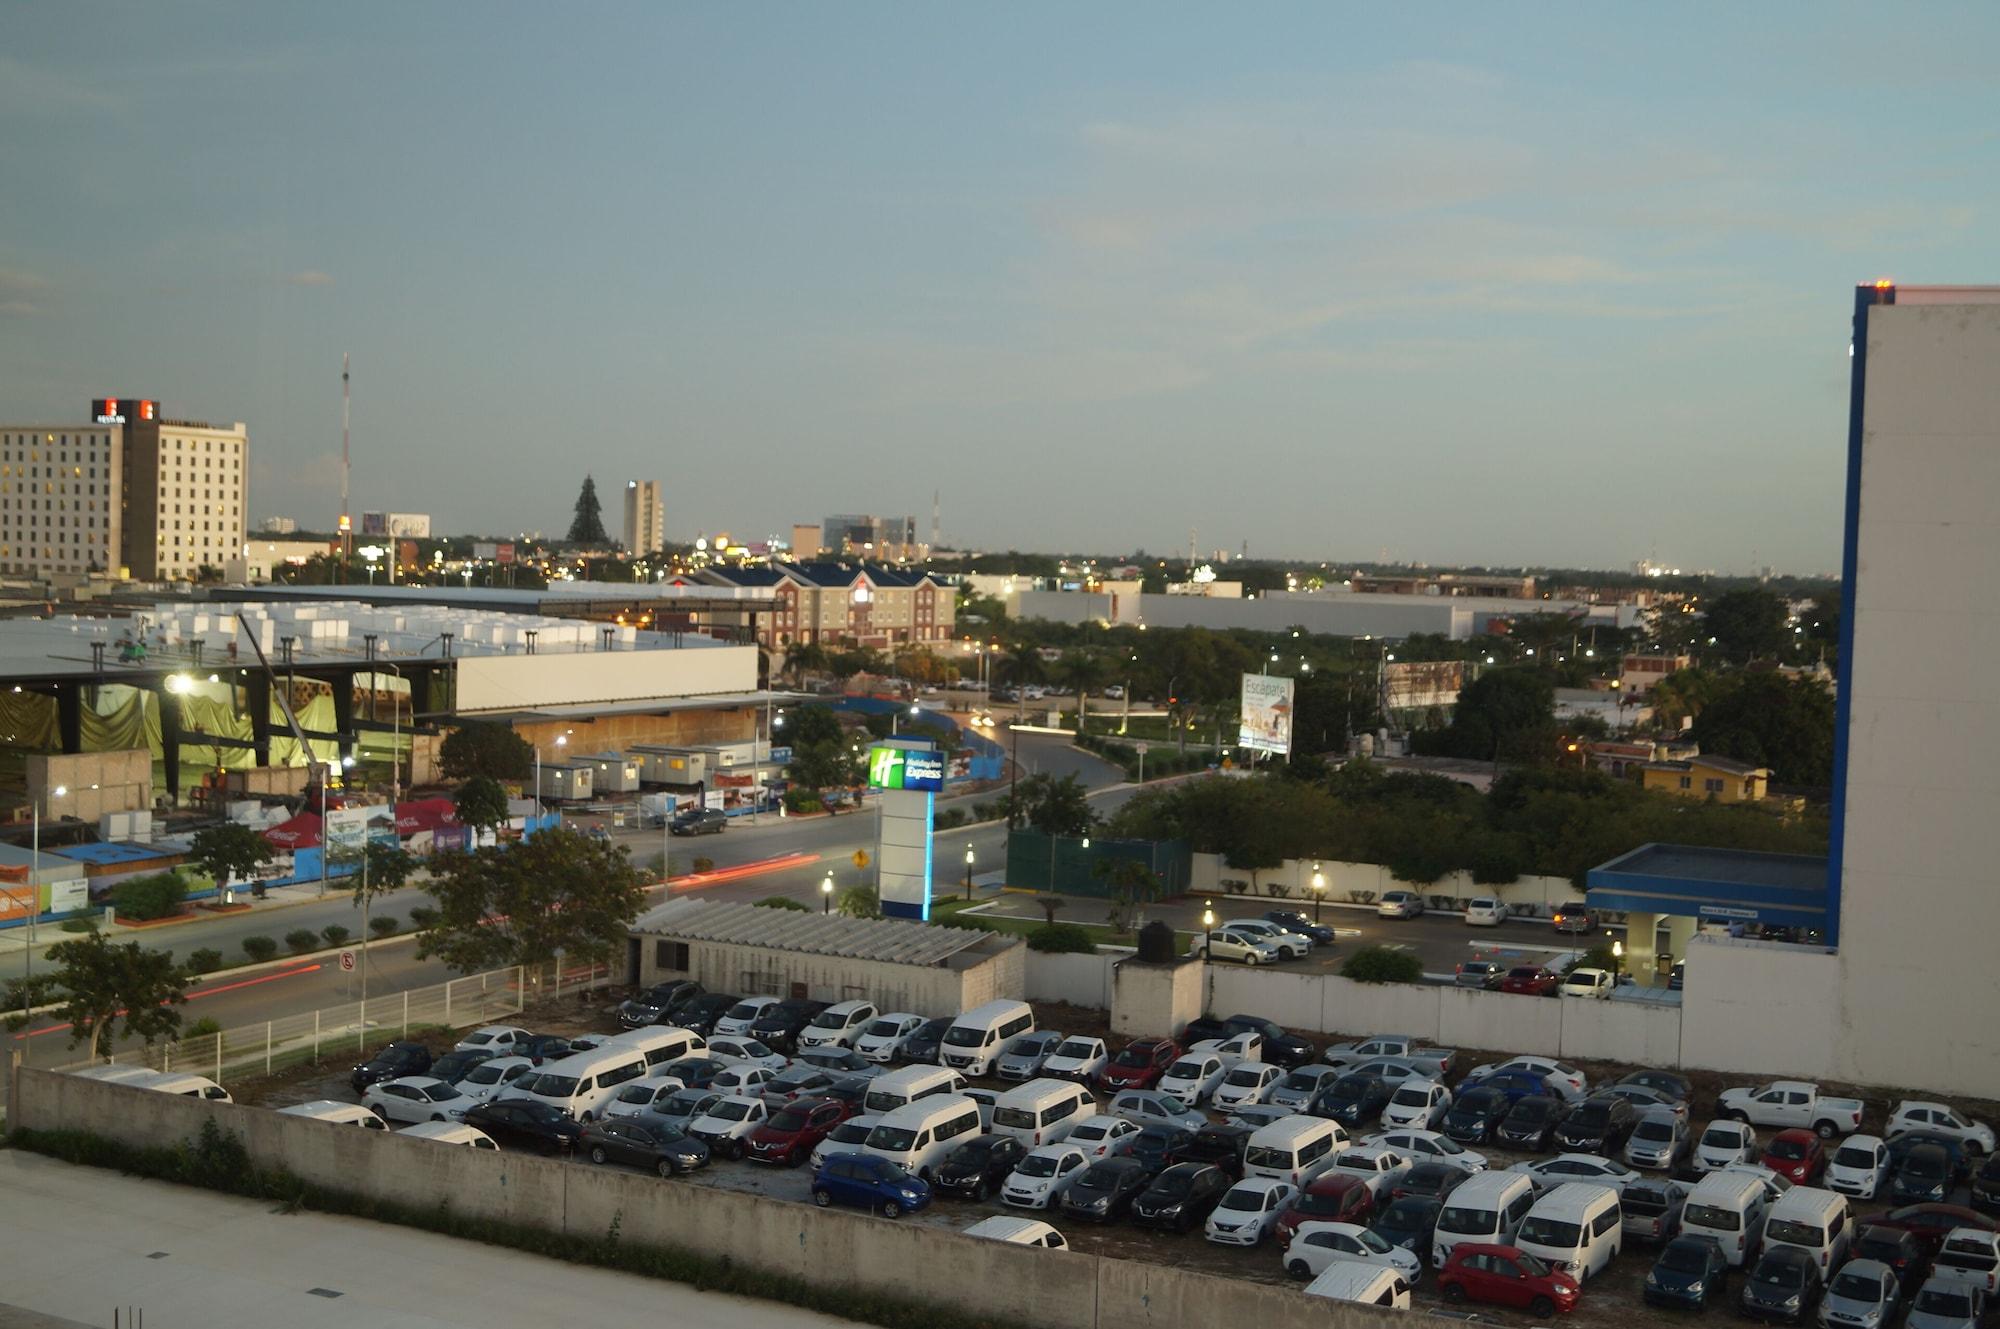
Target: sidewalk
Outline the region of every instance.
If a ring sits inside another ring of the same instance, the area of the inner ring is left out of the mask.
[[[251,906],[247,912],[256,913],[318,903],[350,894],[353,888],[347,877],[328,880],[324,894],[318,881],[269,888],[264,899],[254,898],[247,889],[238,890],[236,903]],[[31,949],[25,926],[13,926],[0,931],[0,957],[10,957],[32,949],[34,958],[40,961],[49,947],[80,934],[64,931],[61,922],[42,921],[36,925]],[[136,927],[114,923],[105,925],[101,909],[95,916],[99,931],[112,940],[133,940],[148,937],[171,937],[179,928],[196,925],[202,921],[236,916],[241,912],[217,913],[201,909],[197,901],[187,922]]]

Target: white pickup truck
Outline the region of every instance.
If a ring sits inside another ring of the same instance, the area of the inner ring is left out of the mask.
[[[1726,1089],[1718,1097],[1718,1115],[1760,1126],[1779,1128],[1810,1128],[1824,1140],[1852,1132],[1860,1128],[1864,1105],[1860,1100],[1822,1096],[1814,1083],[1795,1081],[1776,1081],[1758,1087]]]
[[[1346,1043],[1329,1046],[1323,1054],[1325,1063],[1344,1069],[1378,1058],[1392,1058],[1407,1061],[1421,1069],[1432,1078],[1441,1080],[1449,1073],[1455,1054],[1453,1049],[1419,1047],[1415,1039],[1407,1036],[1377,1035],[1357,1043]]]

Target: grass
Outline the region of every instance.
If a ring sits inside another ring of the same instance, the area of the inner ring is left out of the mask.
[[[1116,931],[1107,926],[1102,914],[1093,915],[1090,909],[1077,910],[1072,905],[1056,912],[1056,922],[1078,924],[1087,928],[1096,942],[1103,945],[1137,947],[1136,934],[1130,931]],[[1024,918],[1005,917],[988,912],[971,914],[971,918],[989,930],[1025,937],[1045,923],[1044,917]],[[931,920],[938,923],[986,901],[933,900]],[[1175,936],[1176,954],[1185,954],[1192,942],[1191,933],[1176,931]],[[1107,914],[1111,904],[1107,900],[1103,907]]]

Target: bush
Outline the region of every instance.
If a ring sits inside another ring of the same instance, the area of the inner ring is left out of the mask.
[[[94,933],[99,929],[95,917],[80,917],[66,920],[60,924],[60,930],[66,933],[77,934],[87,934]]]
[[[966,916],[960,913],[952,913],[941,917],[936,917],[932,921],[939,926],[951,928],[992,932],[999,930],[991,924],[975,916]]]
[[[936,814],[934,821],[936,829],[952,829],[964,825],[967,821],[967,814],[965,810],[960,808],[949,808],[941,811]]]
[[[222,1027],[218,1021],[212,1018],[204,1017],[184,1027],[179,1034],[183,1041],[204,1037],[212,1037],[222,1033]]]
[[[177,873],[170,871],[127,879],[113,887],[112,896],[117,915],[122,918],[140,921],[162,919],[179,913],[184,905],[187,888]]]
[[[814,791],[799,789],[788,789],[782,797],[787,811],[796,814],[808,814],[823,811],[824,806],[820,797]]]
[[[371,918],[368,926],[371,935],[377,939],[385,939],[395,934],[400,928],[400,921],[391,916],[376,916]]]
[[[320,933],[328,946],[338,946],[345,942],[351,934],[349,929],[341,925],[334,924],[323,927]]]
[[[186,961],[186,968],[195,973],[210,973],[222,967],[223,955],[219,950],[208,948],[200,948],[189,952]]]
[[[284,939],[286,944],[294,954],[306,954],[320,948],[320,934],[309,929],[300,928],[288,932]]]
[[[1342,975],[1355,981],[1369,983],[1416,983],[1421,981],[1423,973],[1422,962],[1414,953],[1383,946],[1369,946],[1356,950],[1342,966]]]
[[[715,866],[714,860],[706,856],[696,856],[692,861],[690,867],[691,873],[700,874],[712,871]]]
[[[1045,924],[1027,933],[1027,944],[1030,949],[1046,953],[1095,953],[1095,944],[1088,930],[1077,924]]]
[[[810,906],[789,897],[779,896],[770,896],[754,902],[755,907],[760,907],[792,911],[811,912]]]
[[[440,919],[439,911],[431,906],[418,905],[412,908],[410,912],[411,920],[413,926],[420,929],[429,929],[435,927]]]
[[[274,958],[278,948],[277,942],[268,936],[254,935],[244,938],[241,943],[242,949],[252,962],[263,962]]]

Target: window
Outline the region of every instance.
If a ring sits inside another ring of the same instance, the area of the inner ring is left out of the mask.
[[[685,942],[661,940],[655,943],[655,966],[659,969],[685,972],[690,969],[689,956],[689,945]]]
[[[1683,790],[1688,790],[1692,788],[1691,776],[1680,776],[1678,782],[1678,787]]]
[[[1704,779],[1704,789],[1706,793],[1717,795],[1722,794],[1725,782],[1720,779]]]

